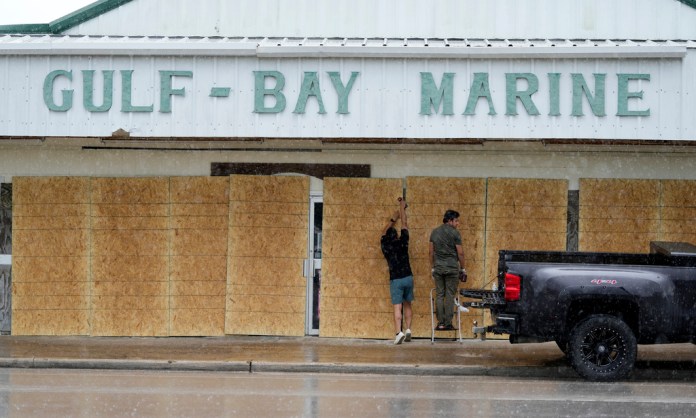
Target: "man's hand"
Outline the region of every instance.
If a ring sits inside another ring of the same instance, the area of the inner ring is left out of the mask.
[[[400,207],[404,209],[405,210],[408,206],[404,198],[399,197],[398,199],[397,199],[400,205]]]

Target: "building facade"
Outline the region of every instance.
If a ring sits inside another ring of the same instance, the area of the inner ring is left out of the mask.
[[[179,0],[102,0],[46,25],[0,26],[0,180],[3,184],[0,231],[3,271],[4,331],[19,335],[204,335],[247,334],[382,338],[391,336],[387,266],[379,250],[379,233],[402,195],[409,201],[412,261],[416,277],[415,336],[430,336],[428,236],[448,207],[461,211],[470,287],[490,287],[494,281],[498,249],[518,249],[647,252],[650,240],[696,241],[696,6],[691,0],[586,1],[567,4],[546,0],[476,2],[472,0],[350,2]],[[462,320],[464,329],[488,319],[473,311]]]

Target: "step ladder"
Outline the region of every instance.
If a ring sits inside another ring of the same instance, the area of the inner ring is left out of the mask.
[[[436,325],[436,306],[435,302],[436,292],[436,288],[432,288],[430,292],[431,330],[431,345],[435,340],[435,332],[456,332],[457,338],[460,343],[463,343],[461,332],[461,312],[460,308],[459,295],[457,294],[454,295],[454,306],[456,318],[456,330],[439,331],[435,329]]]

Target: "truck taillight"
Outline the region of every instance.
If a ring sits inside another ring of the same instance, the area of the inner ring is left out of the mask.
[[[517,275],[509,273],[505,273],[505,301],[516,301],[520,299],[521,285],[521,277]]]

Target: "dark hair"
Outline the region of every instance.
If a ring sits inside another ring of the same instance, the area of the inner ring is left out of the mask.
[[[448,209],[445,213],[443,217],[443,223],[447,223],[452,220],[457,219],[460,217],[460,213],[454,210]]]
[[[393,227],[389,227],[386,232],[385,235],[389,240],[394,240],[398,238],[397,232],[395,228]]]

